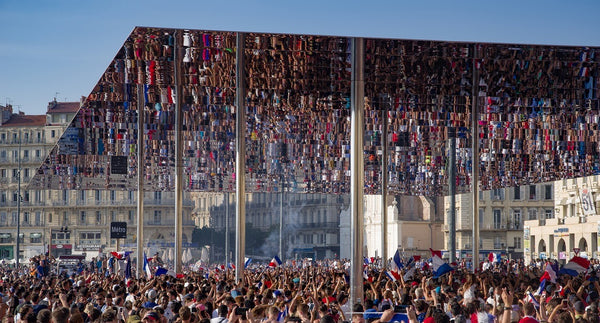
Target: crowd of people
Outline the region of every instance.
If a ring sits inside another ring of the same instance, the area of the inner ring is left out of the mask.
[[[0,267],[0,315],[4,322],[29,323],[85,323],[89,322],[148,323],[267,323],[290,322],[317,323],[363,323],[404,322],[408,323],[455,322],[485,323],[534,322],[599,322],[600,286],[596,272],[600,267],[598,260],[592,260],[588,270],[577,276],[559,275],[554,283],[540,281],[549,264],[540,260],[527,265],[522,261],[508,260],[492,263],[486,260],[477,271],[468,270],[464,263],[456,264],[453,270],[439,277],[435,276],[427,259],[413,262],[415,270],[401,269],[397,275],[390,275],[379,260],[365,264],[363,292],[364,298],[352,301],[349,283],[349,261],[336,259],[317,261],[289,261],[277,266],[254,264],[246,267],[242,280],[236,281],[234,270],[223,266],[199,267],[179,275],[165,274],[126,278],[108,268],[89,265],[69,275],[48,270],[31,270]],[[51,265],[51,260],[41,257],[32,259],[31,269]]]

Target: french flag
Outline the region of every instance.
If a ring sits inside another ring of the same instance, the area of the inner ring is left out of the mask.
[[[252,262],[252,258],[246,257],[245,256],[244,268],[247,268],[250,263]]]
[[[400,278],[400,276],[398,272],[394,271],[386,271],[385,273],[388,278],[395,282],[399,280]]]
[[[404,267],[400,255],[399,250],[397,250],[393,257],[392,265],[392,269],[397,272],[398,271],[402,268]]]
[[[529,291],[527,297],[527,298],[529,302],[534,304],[535,307],[539,309],[540,308],[540,304],[537,300],[534,295],[532,295],[531,291]]]
[[[149,265],[147,257],[145,252],[144,251],[143,260],[143,268],[148,278],[150,279],[152,276],[151,270]]]
[[[438,278],[447,273],[454,270],[449,264],[442,260],[441,255],[442,257],[441,251],[437,250],[434,250],[430,248],[430,250],[432,254],[432,269],[434,274],[434,278]]]
[[[544,273],[540,278],[540,282],[542,282],[546,280],[548,280],[552,283],[556,283],[556,270],[554,266],[549,262],[547,262],[545,267],[545,271]]]
[[[235,271],[235,267],[234,263],[230,262],[229,264],[228,262],[228,269],[234,269]]]
[[[545,279],[540,282],[540,285],[538,289],[535,293],[534,295],[541,295],[545,288],[545,287],[547,280]]]
[[[590,265],[590,261],[582,257],[574,256],[568,263],[563,266],[563,268],[559,270],[559,274],[567,274],[573,276],[577,276],[578,274],[587,272],[588,269]]]
[[[488,260],[493,263],[500,263],[501,261],[501,254],[499,253],[493,253],[491,252],[488,256]]]
[[[113,256],[118,259],[121,260],[125,259],[131,252],[132,251],[126,251],[118,252],[112,251],[114,252],[110,252],[112,256]]]
[[[282,262],[278,256],[274,256],[274,257],[269,264],[269,267],[273,267],[274,268],[282,265]]]

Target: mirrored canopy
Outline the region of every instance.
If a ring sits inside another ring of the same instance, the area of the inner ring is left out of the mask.
[[[423,195],[430,196],[448,194],[448,139],[456,136],[457,193],[469,192],[471,184],[471,115],[474,103],[478,111],[480,188],[484,190],[592,175],[600,173],[597,48],[555,46],[449,42],[393,39],[365,39],[364,63],[365,89],[365,121],[364,138],[365,194],[381,193],[381,176],[388,176],[390,194]],[[234,191],[235,186],[236,42],[236,32],[139,28],[134,29],[83,104],[79,112],[30,183],[33,187],[60,189],[137,189],[138,116],[141,108],[144,117],[143,142],[145,191],[173,190],[175,157],[174,117],[176,99],[175,68],[180,66],[183,121],[185,191]],[[266,192],[281,190],[343,194],[350,191],[351,37],[247,33],[244,50],[246,79],[245,112],[247,122],[246,141],[246,190]],[[382,173],[382,157],[388,160],[388,168]],[[388,133],[383,135],[382,123],[387,121]],[[387,154],[383,155],[383,140],[388,144]],[[173,64],[176,56],[182,64]]]

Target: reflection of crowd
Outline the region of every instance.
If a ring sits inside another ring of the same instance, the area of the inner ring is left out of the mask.
[[[457,174],[458,192],[468,191],[471,176],[470,145],[471,107],[476,95],[479,108],[481,186],[485,189],[599,173],[597,81],[595,49],[551,46],[527,46],[376,39],[365,39],[365,189],[369,194],[379,190],[382,141],[386,139],[389,145],[387,174],[391,190],[400,193],[431,195],[445,193],[447,182],[447,140],[455,131],[458,139]],[[75,153],[61,152],[42,172],[65,176],[64,187],[88,188],[86,178],[108,177],[109,155],[129,155],[128,176],[132,182],[136,172],[137,100],[144,101],[145,133],[145,179],[157,190],[172,189],[174,182],[172,172],[174,153],[173,130],[176,95],[174,74],[176,46],[181,49],[177,61],[181,67],[186,188],[198,190],[231,190],[234,185],[236,33],[148,28],[135,28],[90,95],[74,124],[88,140],[72,143]],[[307,192],[343,193],[348,191],[350,130],[351,38],[301,35],[277,35],[248,33],[245,37],[245,62],[246,82],[247,156],[248,190],[272,191],[282,177]],[[389,122],[389,135],[382,139],[382,120]],[[118,181],[107,181],[104,185],[118,185]],[[382,118],[383,108],[388,109],[387,118]],[[138,85],[144,98],[138,98]]]
[[[339,323],[349,321],[356,323],[404,321],[412,323],[447,322],[598,322],[600,315],[598,310],[600,286],[596,274],[599,264],[594,259],[587,275],[575,276],[559,275],[555,283],[548,282],[540,289],[540,279],[546,265],[541,260],[528,266],[519,261],[484,262],[479,272],[475,274],[465,269],[466,263],[459,263],[455,270],[437,278],[432,277],[431,265],[425,261],[415,263],[417,270],[401,270],[398,275],[386,275],[384,270],[373,264],[365,265],[364,298],[355,304],[349,302],[348,262],[339,260],[303,261],[298,260],[273,268],[257,265],[245,269],[244,281],[235,282],[233,270],[199,268],[199,272],[189,272],[178,278],[168,275],[126,280],[121,276],[85,268],[72,276],[30,273],[2,267],[0,315],[4,322],[114,322],[127,323],[144,322],[237,323],[282,322]]]

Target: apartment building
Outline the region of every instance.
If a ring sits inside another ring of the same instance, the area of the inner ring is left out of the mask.
[[[479,240],[480,259],[486,259],[489,252],[500,253],[505,257],[523,259],[524,245],[524,222],[530,220],[536,220],[550,216],[554,211],[554,184],[550,182],[509,188],[503,188],[478,192],[480,242]],[[458,194],[456,198],[455,208],[456,212],[456,242],[457,258],[472,258],[473,211],[472,194]],[[443,229],[445,238],[444,247],[449,250],[449,214],[450,210],[449,197],[445,197],[445,217]]]
[[[137,193],[133,191],[93,190],[36,190],[27,188],[27,184],[52,148],[57,142],[80,107],[80,102],[59,102],[55,100],[50,102],[45,115],[26,115],[22,113],[14,113],[11,106],[0,106],[2,118],[0,126],[0,143],[5,149],[0,149],[0,259],[13,259],[15,255],[18,223],[21,255],[23,259],[49,251],[53,256],[76,254],[85,254],[90,258],[106,251],[111,251],[117,249],[117,240],[110,239],[109,222],[127,222],[127,238],[119,242],[120,246],[132,250],[136,248],[137,208]],[[144,192],[144,235],[145,247],[151,254],[172,247],[174,240],[174,192]],[[194,226],[192,218],[193,203],[189,198],[189,194],[184,194],[183,235],[183,247],[192,247],[191,236]],[[21,200],[19,204],[19,185]]]
[[[542,216],[525,221],[524,234],[525,258],[528,262],[537,259],[556,259],[562,262],[566,262],[575,254],[587,258],[598,257],[599,248],[600,216],[598,210],[600,198],[600,177],[596,176],[562,180],[554,182],[554,192],[555,196],[553,208],[546,210]]]

